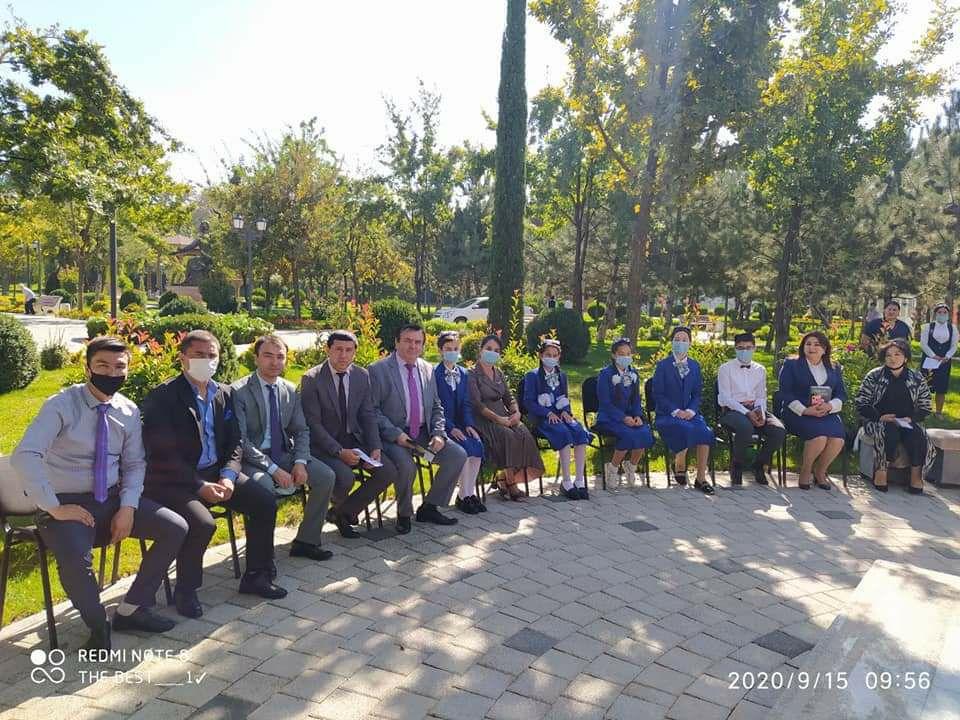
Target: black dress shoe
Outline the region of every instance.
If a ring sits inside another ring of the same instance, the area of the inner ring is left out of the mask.
[[[91,633],[89,638],[83,646],[84,650],[111,650],[111,625],[109,620],[106,620],[101,626],[91,629]]]
[[[711,495],[715,493],[715,489],[709,482],[703,481],[695,481],[694,485],[695,489],[700,489],[705,495]]]
[[[761,464],[753,466],[753,473],[757,484],[764,485],[769,485],[769,480],[765,466]]]
[[[239,588],[239,593],[257,595],[266,599],[282,599],[288,594],[286,589],[273,583],[266,572],[248,572],[242,577]]]
[[[291,557],[304,557],[319,561],[329,560],[334,555],[331,551],[322,549],[320,546],[296,540],[293,540],[289,553]]]
[[[178,613],[182,616],[190,618],[198,618],[202,616],[203,610],[196,593],[192,591],[188,592],[180,592],[178,591],[174,593],[175,606]]]
[[[733,464],[730,470],[731,484],[736,485],[742,485],[742,467],[737,464]]]
[[[918,487],[910,485],[908,488],[908,493],[918,495],[924,494],[923,487]]]
[[[397,518],[396,525],[397,533],[402,535],[403,534],[407,534],[411,532],[412,526],[411,517],[398,516]]]
[[[466,514],[478,514],[480,511],[478,506],[473,501],[472,496],[461,499],[459,496],[455,500],[455,507]]]
[[[688,484],[688,479],[686,471],[678,472],[675,469],[674,474],[674,478],[677,484],[684,486]]]
[[[458,524],[457,518],[450,517],[443,515],[435,505],[431,503],[424,503],[417,510],[415,515],[417,522],[430,523],[447,526]]]
[[[479,512],[487,512],[487,508],[484,502],[478,496],[474,495],[473,497],[478,508]]]
[[[567,489],[561,488],[561,494],[570,500],[575,500],[579,501],[581,497],[579,490],[576,486]]]
[[[171,619],[161,615],[141,606],[136,609],[131,615],[114,614],[112,625],[113,629],[119,631],[126,631],[135,630],[150,633],[158,633],[167,632],[177,624]]]
[[[887,484],[879,485],[875,484],[874,486],[877,491],[885,493],[888,492],[888,486]]]
[[[343,538],[350,539],[355,539],[361,537],[360,533],[354,530],[350,521],[351,519],[338,513],[335,513],[333,522],[337,527],[340,534]]]
[[[586,485],[578,488],[577,487],[573,488],[578,491],[579,495],[579,499],[584,500],[589,500],[589,493],[588,489]]]
[[[338,524],[338,514],[335,507],[329,507],[326,516],[326,522],[333,524]],[[358,517],[354,516],[352,517],[345,517],[345,520],[352,525],[359,525],[359,521]]]

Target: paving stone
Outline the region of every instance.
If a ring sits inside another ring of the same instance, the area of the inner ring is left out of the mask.
[[[588,674],[582,673],[575,678],[563,692],[563,695],[604,708],[609,707],[621,691],[622,686]]]
[[[549,712],[549,718],[552,720],[602,720],[604,717],[604,709],[594,705],[586,703],[567,697],[561,697],[558,701],[553,704]]]
[[[793,658],[814,648],[813,644],[782,631],[777,630],[760,637],[752,641],[757,645],[790,658]]]
[[[589,664],[588,660],[563,652],[557,649],[551,649],[537,659],[531,667],[537,670],[569,680],[575,677]]]
[[[557,643],[556,639],[539,631],[528,628],[524,628],[507,639],[503,643],[504,646],[526,653],[536,656],[539,656],[551,649]]]
[[[676,696],[668,692],[642,684],[638,682],[633,682],[624,689],[624,694],[644,700],[650,703],[660,705],[664,708],[664,712],[675,703]]]
[[[264,698],[271,696],[286,681],[282,678],[253,671],[244,676],[224,690],[224,694],[258,704],[263,702]]]
[[[682,695],[669,710],[666,716],[672,720],[726,720],[730,709],[695,698],[689,695]]]
[[[536,660],[536,656],[507,647],[503,645],[499,645],[485,654],[479,661],[481,665],[502,671],[512,675],[518,675],[523,672]]]
[[[634,520],[622,523],[621,524],[622,526],[637,533],[641,533],[660,529],[654,525],[641,520]]]
[[[278,693],[272,697],[249,716],[250,720],[272,720],[303,719],[315,716],[321,711],[320,706],[307,700]]]
[[[511,692],[505,692],[487,713],[487,717],[493,720],[534,720],[544,717],[550,708],[549,704]]]
[[[675,647],[665,653],[657,659],[657,663],[673,670],[695,676],[705,671],[712,663],[712,659],[701,656],[678,647]]]
[[[787,658],[783,655],[751,643],[731,653],[730,657],[760,670],[770,670],[782,664]]]
[[[948,559],[955,560],[960,560],[960,553],[951,548],[937,545],[933,545],[932,548],[933,551]]]
[[[820,510],[818,513],[830,519],[847,519],[852,520],[853,516],[848,513],[843,511],[831,510]]]
[[[457,676],[453,673],[426,665],[421,665],[403,680],[401,687],[413,693],[437,699],[443,696],[452,685]]]
[[[433,698],[408,692],[399,688],[388,693],[375,711],[377,716],[394,720],[417,720],[426,716],[437,701]]]
[[[747,568],[735,560],[725,558],[723,559],[715,560],[708,563],[708,566],[720,573],[725,574],[731,574],[745,571]]]
[[[439,701],[432,711],[433,716],[447,720],[482,720],[494,703],[492,699],[462,690],[453,690]]]
[[[568,683],[566,679],[530,668],[525,671],[510,685],[509,690],[520,695],[533,698],[548,703],[553,703],[558,699]]]
[[[365,720],[371,716],[379,701],[375,698],[338,689],[324,700],[319,706],[316,717],[326,720]]]
[[[249,700],[225,694],[221,694],[211,700],[198,710],[191,716],[192,720],[238,720],[249,717],[256,709],[260,703],[256,701]]]
[[[315,657],[289,650],[285,650],[278,653],[258,667],[259,672],[275,675],[286,678],[294,678],[311,667],[315,661]]]
[[[643,668],[607,654],[601,654],[586,667],[585,672],[591,675],[608,680],[619,685],[625,685],[634,680]]]
[[[381,699],[390,691],[399,685],[405,679],[403,675],[372,666],[367,666],[360,669],[348,678],[341,686],[345,690]]]
[[[665,717],[667,709],[663,706],[651,703],[641,699],[624,694],[619,696],[607,712],[605,716],[611,720],[660,720]]]
[[[477,665],[470,668],[454,681],[454,686],[473,693],[494,699],[500,696],[512,682],[512,676],[487,667]]]
[[[730,644],[706,634],[701,633],[692,637],[681,643],[680,647],[701,656],[715,661],[727,656],[737,648]]]
[[[314,664],[315,669],[347,677],[352,676],[358,669],[367,664],[371,658],[365,655],[340,648],[338,648],[318,658]]]
[[[654,663],[643,670],[636,678],[636,682],[656,688],[675,695],[679,694],[694,681],[694,677],[677,671],[659,664]]]
[[[446,646],[427,656],[425,664],[440,669],[456,673],[463,673],[476,662],[481,654],[452,644]]]
[[[336,690],[345,681],[345,677],[317,670],[307,670],[294,679],[281,689],[284,694],[314,702],[321,702]]]

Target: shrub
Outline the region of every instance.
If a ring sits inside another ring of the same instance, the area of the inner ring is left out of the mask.
[[[133,303],[123,308],[123,312],[130,315],[143,313],[144,307],[136,303]]]
[[[96,312],[104,312],[108,310],[108,305],[106,300],[101,299],[97,299],[89,304],[91,311]]]
[[[597,301],[593,301],[587,308],[588,315],[595,321],[597,321],[604,316],[605,310],[605,306]]]
[[[245,344],[254,342],[260,336],[273,332],[275,326],[266,320],[244,314],[230,314],[220,318],[226,329],[230,332],[233,342],[239,344]]]
[[[87,292],[83,293],[83,297],[84,305],[91,306],[95,302],[100,301],[104,301],[100,294],[95,292]]]
[[[132,289],[124,290],[119,299],[118,305],[121,310],[127,310],[130,305],[137,305],[141,308],[146,307],[146,295],[143,291]]]
[[[476,332],[467,335],[461,339],[461,354],[464,360],[474,364],[478,358],[481,342],[487,333],[482,332]]]
[[[107,334],[109,326],[109,318],[101,316],[96,316],[88,319],[86,323],[87,335],[88,339],[92,339],[98,336]]]
[[[556,308],[538,316],[526,327],[527,350],[531,353],[535,352],[542,336],[552,336],[559,340],[562,346],[563,360],[568,363],[576,363],[585,358],[589,350],[591,342],[589,330],[581,315],[572,309]]]
[[[61,297],[63,303],[68,303],[73,305],[74,297],[72,293],[65,289],[61,288],[57,288],[52,290],[48,293],[49,295]]]
[[[438,318],[432,318],[423,322],[422,324],[427,334],[435,336],[439,335],[441,331],[452,330],[456,330],[464,334],[465,330],[464,324],[458,324]]]
[[[158,308],[161,308],[171,301],[176,299],[180,296],[176,293],[171,291],[165,291],[158,299]]]
[[[504,374],[508,386],[513,392],[518,388],[520,380],[527,372],[538,367],[539,362],[536,356],[530,354],[518,339],[505,347],[502,353],[500,362],[498,366]]]
[[[204,314],[208,312],[202,305],[193,299],[187,296],[179,296],[174,299],[169,301],[160,309],[159,314],[162,317],[195,314]]]
[[[469,331],[474,333],[478,332],[482,333],[486,333],[488,328],[488,323],[484,320],[473,320],[467,322],[466,326]]]
[[[397,330],[404,325],[412,323],[422,323],[420,314],[413,304],[393,298],[373,302],[372,307],[373,316],[379,321],[379,337],[383,348],[389,351],[394,350],[395,344],[394,339]]]
[[[215,376],[218,381],[230,382],[238,377],[240,368],[230,330],[223,321],[222,317],[209,313],[188,314],[167,316],[148,319],[144,322],[144,328],[155,342],[164,342],[166,335],[170,334],[178,340],[181,335],[196,329],[207,330],[216,336],[221,345],[220,364]]]
[[[258,287],[253,290],[251,294],[251,299],[252,303],[258,306],[262,307],[266,307],[266,303],[267,295],[265,289]]]
[[[202,281],[199,288],[203,299],[209,310],[214,312],[227,313],[235,312],[237,308],[236,292],[225,273],[221,271],[215,271]]]
[[[40,361],[41,367],[45,370],[54,370],[62,368],[70,363],[70,354],[68,349],[61,336],[60,337],[55,340],[49,340],[45,343],[40,352]]]
[[[133,289],[134,287],[133,281],[122,270],[118,273],[117,280],[117,287],[122,291]]]
[[[25,387],[39,374],[40,364],[36,344],[28,330],[18,320],[6,315],[0,315],[0,393]]]

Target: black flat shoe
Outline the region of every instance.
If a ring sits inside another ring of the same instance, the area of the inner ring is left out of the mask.
[[[396,527],[397,533],[402,535],[410,533],[412,528],[411,517],[398,517],[396,523]]]
[[[115,614],[112,623],[112,629],[119,631],[140,631],[148,633],[160,633],[168,631],[177,624],[171,619],[156,613],[144,607],[139,607],[132,614],[128,615]]]
[[[455,507],[463,513],[472,515],[480,513],[480,510],[476,503],[474,503],[472,497],[467,497],[462,499],[458,496],[455,500]]]
[[[425,523],[429,523],[446,526],[459,524],[457,518],[450,517],[443,515],[435,505],[429,503],[425,503],[416,510],[415,518],[417,522]]]
[[[922,487],[917,487],[910,485],[912,486],[908,486],[908,491],[910,494],[921,495],[925,493]]]
[[[197,592],[175,592],[174,595],[175,606],[178,613],[182,616],[195,619],[202,616],[203,610],[196,593]]]
[[[875,484],[874,486],[877,491],[885,493],[888,492],[888,484],[878,485]]]
[[[589,500],[589,493],[588,489],[586,485],[582,486],[584,487],[578,487],[573,488],[579,492],[579,499],[584,500]]]
[[[580,500],[581,496],[578,488],[574,486],[569,489],[565,489],[561,487],[561,494],[570,500]]]
[[[756,483],[762,485],[769,485],[769,478],[766,469],[763,465],[758,465],[753,468],[754,479]]]
[[[811,482],[806,484],[798,484],[799,489],[804,490],[810,490],[812,486]]]
[[[330,559],[334,555],[331,551],[322,549],[320,546],[294,540],[291,545],[289,553],[291,557],[304,557],[318,561],[325,561]],[[271,579],[275,579],[275,574]]]
[[[477,496],[475,495],[470,497],[472,497],[480,513],[487,512],[487,508],[484,502]]]
[[[353,529],[351,521],[352,519],[338,513],[335,513],[333,522],[336,525],[341,536],[346,539],[355,539],[361,537],[360,533]]]
[[[709,483],[705,481],[704,482],[696,481],[693,488],[698,489],[707,495],[713,495],[715,491],[714,487]]]
[[[686,471],[681,473],[674,470],[674,478],[677,484],[684,486],[688,484],[688,479]]]
[[[282,599],[288,594],[286,589],[273,583],[269,578],[268,573],[262,572],[251,573],[247,572],[242,578],[238,590],[239,594],[247,594],[256,595],[268,599]]]
[[[100,627],[91,629],[91,633],[89,638],[83,646],[84,650],[102,650],[111,651],[111,624],[108,619]]]

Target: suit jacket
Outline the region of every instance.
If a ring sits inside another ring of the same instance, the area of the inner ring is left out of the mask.
[[[303,411],[309,431],[310,449],[314,457],[336,456],[344,447],[337,438],[340,431],[340,417],[337,388],[333,371],[327,361],[308,370],[301,378],[300,395]],[[382,448],[375,410],[372,403],[371,383],[368,371],[353,364],[348,371],[347,416],[347,433],[356,442],[355,446],[369,452]]]
[[[656,411],[656,416],[669,416],[677,409],[687,409],[699,414],[701,401],[703,380],[699,364],[693,359],[688,357],[687,361],[689,372],[682,380],[675,364],[675,359],[672,354],[656,364],[653,376],[652,390]]]
[[[805,407],[811,404],[810,387],[819,384],[815,381],[805,358],[793,358],[785,360],[780,372],[779,381],[778,395],[785,407],[795,400],[800,401]],[[832,389],[832,399],[848,400],[840,367],[834,362],[827,370],[827,379],[825,384]]]
[[[178,485],[195,490],[201,486],[196,474],[197,466],[202,452],[201,433],[201,420],[196,405],[196,392],[182,373],[156,387],[144,399],[142,409],[143,421],[143,438],[147,461],[145,487]],[[219,468],[231,470],[240,476],[243,451],[242,440],[229,385],[219,384],[213,399],[215,440]]]
[[[377,412],[379,429],[382,439],[388,442],[394,442],[401,433],[407,432],[408,424],[404,387],[402,386],[397,368],[397,357],[396,352],[372,364],[369,369],[373,394],[373,403]],[[446,438],[444,412],[432,378],[432,369],[429,363],[422,358],[418,358],[417,363],[423,408],[421,416],[431,437],[436,436]]]
[[[445,429],[447,433],[456,427],[462,430],[468,427],[476,427],[476,423],[473,413],[473,406],[468,387],[468,375],[466,370],[458,364],[455,368],[460,378],[455,391],[450,388],[445,379],[445,366],[440,362],[434,369],[433,374],[435,386],[442,405],[445,421]]]
[[[268,452],[261,450],[269,423],[269,417],[263,394],[263,384],[258,374],[255,372],[231,384],[235,411],[243,440],[243,462],[267,471],[273,464]],[[276,383],[284,452],[292,455],[292,459],[308,461],[310,453],[310,436],[299,395],[294,385],[283,378],[278,378]]]

